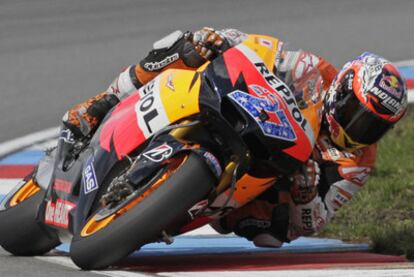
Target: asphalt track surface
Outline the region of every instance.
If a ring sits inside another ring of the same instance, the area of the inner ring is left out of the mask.
[[[338,66],[364,51],[374,52],[394,61],[414,58],[414,1],[406,0],[362,0],[332,1],[327,0],[253,1],[236,0],[230,1],[182,1],[70,0],[5,0],[0,2],[0,142],[4,141],[56,125],[66,109],[106,88],[121,68],[137,61],[149,51],[154,41],[176,29],[193,30],[205,26],[212,26],[216,28],[233,27],[251,33],[261,33],[276,36],[288,41],[294,46],[309,50],[325,57]],[[0,276],[98,276],[92,273],[78,271],[32,258],[13,258],[0,251]]]

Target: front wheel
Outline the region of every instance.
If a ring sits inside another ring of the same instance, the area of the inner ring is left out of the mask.
[[[37,220],[38,209],[44,198],[45,192],[31,178],[9,198],[5,204],[5,209],[0,211],[0,245],[7,251],[18,256],[32,256],[44,254],[60,244],[58,237],[53,231],[48,229],[45,225]]]
[[[167,170],[141,194],[137,196],[134,200],[114,214],[104,219],[99,219],[96,213],[90,217],[79,234],[75,235],[72,241],[70,252],[71,257],[75,264],[84,270],[95,269],[101,269],[113,264],[147,243],[157,240],[163,230],[173,221],[184,214],[195,204],[208,194],[214,186],[216,180],[210,170],[201,157],[193,153],[182,156],[174,157],[172,162],[167,166]]]

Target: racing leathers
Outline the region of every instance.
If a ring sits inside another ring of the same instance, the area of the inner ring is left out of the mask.
[[[350,153],[340,148],[331,141],[329,134],[336,130],[330,130],[327,123],[323,121],[312,155],[307,163],[300,169],[287,178],[283,178],[276,184],[285,189],[279,190],[268,190],[256,199],[225,217],[212,224],[213,228],[222,233],[234,232],[238,235],[253,241],[256,246],[269,247],[280,247],[283,242],[288,242],[302,236],[310,236],[320,231],[330,221],[337,211],[354,196],[365,183],[374,165],[376,156],[376,143]],[[322,58],[305,51],[292,51],[284,50],[280,56],[280,60],[275,65],[274,74],[289,85],[295,95],[303,92],[294,89],[298,88],[307,88],[320,86],[324,95],[337,74],[336,69]],[[321,80],[316,85],[310,77],[316,69],[321,76]],[[306,86],[294,84],[307,83]]]
[[[301,169],[280,181],[285,183],[285,191],[268,190],[260,197],[211,225],[219,232],[233,232],[254,242],[257,246],[278,247],[285,241],[291,241],[300,236],[308,236],[320,231],[342,205],[349,201],[352,197],[364,184],[375,162],[376,145],[372,145],[351,153],[338,149],[329,138],[329,129],[323,126],[311,158]],[[86,136],[92,133],[109,110],[122,99],[151,80],[161,72],[169,68],[192,69],[199,67],[207,60],[212,60],[223,51],[242,42],[248,35],[234,29],[216,31],[210,28],[204,28],[193,33],[184,33],[177,31],[154,43],[153,50],[138,64],[126,67],[112,83],[107,90],[68,111],[63,119],[64,124],[77,136]],[[307,86],[319,86],[326,91],[337,73],[336,69],[322,58],[305,51],[293,51],[283,50],[275,63],[273,70],[277,77],[289,84],[307,82],[307,74],[317,69],[320,73],[321,78],[318,84],[307,84]]]
[[[256,246],[269,247],[280,247],[283,242],[289,242],[301,236],[310,236],[320,231],[330,221],[337,211],[355,195],[365,183],[375,163],[376,151],[376,145],[371,145],[351,153],[339,149],[332,143],[326,130],[322,130],[317,140],[312,157],[304,167],[290,177],[289,200],[283,200],[283,192],[267,191],[260,197],[244,206],[234,211],[229,215],[211,225],[218,231],[222,233],[234,232],[238,235],[253,241]],[[286,212],[289,214],[288,218],[284,217]]]

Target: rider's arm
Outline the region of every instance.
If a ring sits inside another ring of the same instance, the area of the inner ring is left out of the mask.
[[[289,84],[293,84],[302,82],[307,80],[314,71],[317,69],[323,80],[323,89],[327,90],[335,77],[337,73],[337,71],[335,67],[325,59],[312,53],[302,50],[297,50],[293,51],[289,50],[283,50],[279,58],[277,58],[274,69],[276,76],[282,79],[285,83]]]
[[[216,31],[210,28],[205,27],[193,33],[187,32],[176,31],[154,43],[153,48],[144,59],[137,64],[127,67],[112,83],[106,92],[116,94],[121,99],[133,91],[139,88],[162,72],[168,69],[192,69],[197,68],[207,61],[213,59],[224,50],[240,43],[246,38],[246,34],[234,29],[227,29]]]
[[[153,48],[145,58],[141,60],[138,64],[130,66],[123,70],[119,75],[111,84],[107,90],[70,109],[63,117],[63,123],[78,137],[89,135],[94,131],[109,110],[123,98],[142,86],[162,72],[170,68],[181,69],[193,69],[198,67],[208,60],[214,59],[218,55],[224,50],[241,42],[246,36],[245,34],[233,29],[226,29],[219,31],[206,27],[193,33],[188,32],[184,34],[180,31],[176,31],[154,43]]]
[[[342,152],[329,143],[318,143],[315,153],[319,156],[317,160],[320,168],[320,179],[317,188],[316,194],[307,199],[304,196],[305,201],[300,201],[300,199],[293,197],[295,203],[290,206],[290,224],[288,234],[289,239],[294,239],[300,236],[308,236],[320,231],[333,217],[340,208],[345,204],[350,201],[366,182],[375,162],[376,152],[376,144],[359,150],[354,153]]]

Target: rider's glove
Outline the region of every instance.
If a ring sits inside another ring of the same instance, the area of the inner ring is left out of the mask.
[[[198,31],[194,32],[190,38],[189,38],[194,46],[197,53],[202,57],[207,60],[212,60],[215,58],[225,50],[229,48],[229,44],[223,34],[209,27],[205,27]]]
[[[287,235],[288,239],[293,240],[301,236],[309,236],[321,231],[328,221],[328,213],[324,203],[320,196],[316,196],[309,202],[305,204],[290,205],[289,209],[289,213],[290,221]]]
[[[82,103],[75,106],[71,109],[63,116],[62,120],[64,125],[73,132],[74,136],[78,138],[87,136],[91,134],[96,128],[105,116],[109,110],[117,104],[120,100],[113,94],[109,94],[106,92],[105,92],[93,97]]]
[[[308,160],[306,164],[297,172],[290,177],[292,184],[290,189],[290,193],[293,201],[297,204],[304,204],[308,203],[314,199],[318,191],[317,186],[319,182],[320,176],[320,170],[317,162],[312,160]]]

